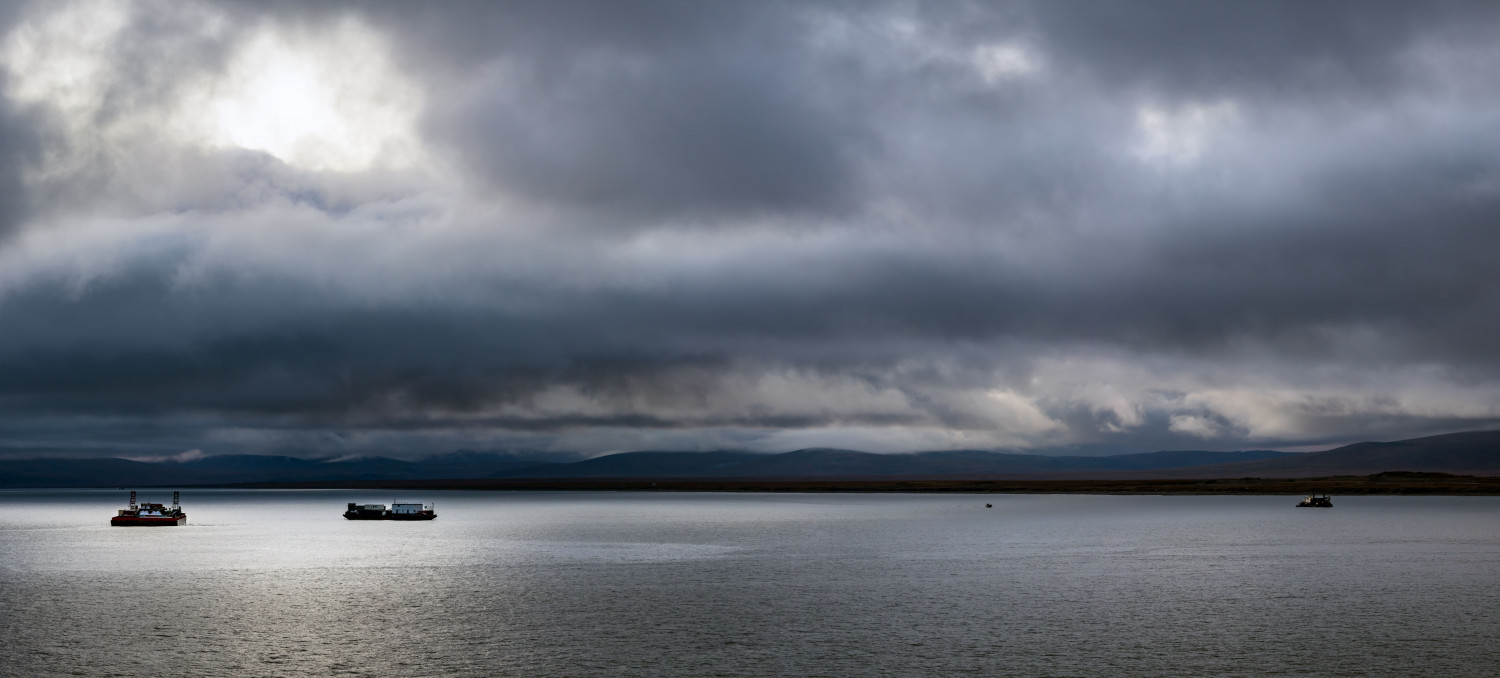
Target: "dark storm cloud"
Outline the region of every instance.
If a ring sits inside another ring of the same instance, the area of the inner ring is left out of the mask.
[[[41,148],[38,133],[42,125],[36,117],[6,101],[0,100],[0,243],[2,243],[24,218],[31,202],[23,183],[23,175],[27,168],[33,164]],[[0,75],[0,87],[4,86],[5,79]]]
[[[33,199],[28,193],[23,181],[26,171],[35,164],[42,150],[45,138],[49,134],[48,121],[43,113],[16,104],[8,99],[0,98],[0,247],[25,218],[32,207]],[[14,26],[16,19],[33,3],[17,2],[0,6],[0,32],[7,32]],[[0,92],[5,89],[9,81],[9,75],[0,71]]]
[[[476,39],[493,50],[450,97],[437,100],[425,123],[429,134],[459,150],[470,166],[506,191],[567,207],[588,207],[628,218],[636,213],[718,219],[746,212],[821,211],[846,207],[855,179],[855,161],[870,137],[862,117],[818,96],[822,83],[810,77],[805,28],[786,16],[786,7],[717,7],[692,2],[622,8],[528,7],[516,12],[493,9],[484,25],[494,28]],[[474,58],[477,46],[461,45],[457,56]]]
[[[717,219],[743,212],[822,211],[844,207],[853,182],[852,165],[860,132],[857,124],[814,106],[787,82],[767,77],[762,69],[781,70],[777,64],[727,63],[619,64],[614,55],[602,54],[581,61],[559,77],[507,72],[494,75],[496,83],[429,120],[434,135],[457,147],[475,169],[509,191],[565,206],[617,211],[628,217],[640,212]]]
[[[1318,443],[1500,422],[1500,362],[1493,347],[1500,282],[1487,255],[1500,246],[1500,88],[1488,83],[1496,16],[1487,5],[1216,3],[1074,5],[1058,3],[547,3],[275,5],[228,3],[226,30],[204,33],[173,12],[135,11],[110,50],[110,79],[87,131],[114,134],[106,142],[42,145],[26,115],[48,115],[46,103],[2,102],[0,152],[99,159],[29,180],[25,163],[7,164],[0,191],[55,217],[0,256],[0,390],[13,448],[29,438],[17,416],[55,422],[31,437],[54,449],[69,417],[110,419],[90,446],[126,440],[146,445],[325,451],[454,444],[482,435],[498,445],[576,445],[606,450],[654,439],[694,448],[708,440],[774,447],[806,430],[888,430],[891,449],[976,443],[1125,449]],[[177,144],[169,132],[137,135],[138,121],[224,72],[237,46],[260,30],[327,32],[352,16],[391,40],[396,67],[424,94],[416,135],[453,177],[440,185],[414,171],[307,171],[261,151]],[[619,443],[580,442],[594,430],[636,432]]]
[[[1276,96],[1345,96],[1368,89],[1385,89],[1404,76],[1403,51],[1417,38],[1444,38],[1447,34],[1492,29],[1496,10],[1482,2],[1436,2],[1417,5],[1400,2],[1242,2],[1200,3],[1174,0],[1166,2],[1126,2],[1095,6],[1061,3],[1033,3],[1028,14],[1044,41],[1073,62],[1110,80],[1122,80],[1129,85],[1234,95],[1256,90]]]

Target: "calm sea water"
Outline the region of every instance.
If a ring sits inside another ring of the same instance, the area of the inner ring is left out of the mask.
[[[1500,498],[1336,497],[1333,510],[1294,509],[1292,497],[785,495],[187,490],[182,493],[190,524],[179,528],[110,528],[107,518],[128,499],[123,491],[0,491],[0,671],[9,676],[343,676],[888,675],[1147,676],[1170,675],[1494,675],[1500,665]],[[436,501],[439,518],[429,523],[353,522],[340,518],[345,502]],[[145,492],[142,501],[170,501],[170,492]]]

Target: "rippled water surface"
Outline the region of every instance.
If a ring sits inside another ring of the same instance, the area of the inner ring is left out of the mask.
[[[1495,675],[1500,648],[1500,498],[1337,497],[1332,510],[1294,509],[1290,497],[787,495],[277,491],[183,491],[190,524],[177,528],[110,528],[107,518],[127,502],[124,491],[0,491],[0,671],[5,675],[237,676],[990,675]],[[436,501],[439,518],[429,523],[349,522],[339,517],[346,502]],[[142,501],[170,501],[170,492],[142,491]]]

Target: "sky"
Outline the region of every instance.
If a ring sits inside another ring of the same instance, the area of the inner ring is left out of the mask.
[[[638,449],[783,451],[820,445],[883,452],[969,448],[1095,455],[1169,449],[1308,449],[1500,426],[1500,4],[1481,2],[902,2],[831,0],[728,2],[84,2],[9,2],[0,7],[0,458],[114,456],[155,460],[231,453],[411,457],[464,449],[575,457]]]

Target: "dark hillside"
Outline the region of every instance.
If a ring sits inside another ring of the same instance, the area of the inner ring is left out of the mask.
[[[1481,431],[1440,435],[1393,442],[1361,442],[1329,450],[1258,461],[1212,465],[1174,471],[1172,477],[1219,478],[1248,477],[1286,478],[1343,475],[1366,475],[1397,471],[1428,472],[1483,476],[1500,476],[1500,431]]]

